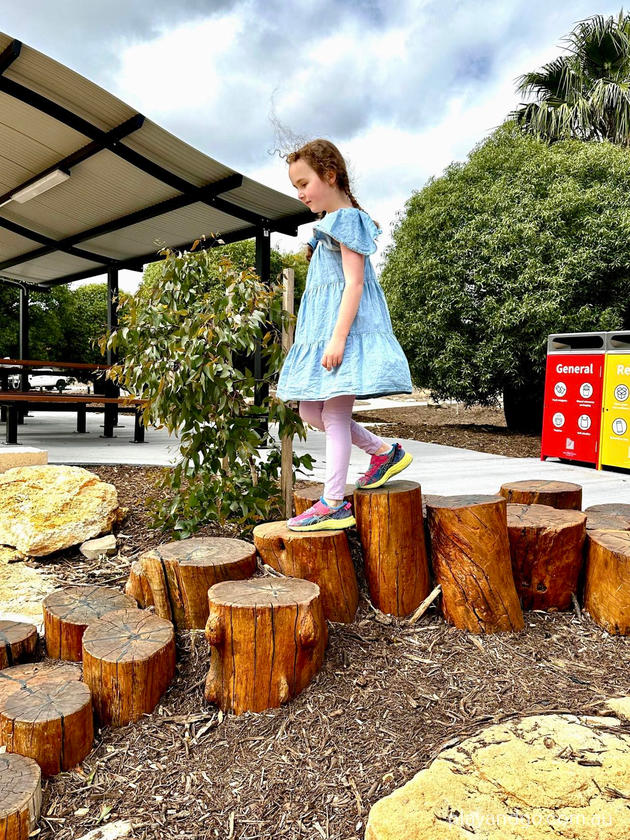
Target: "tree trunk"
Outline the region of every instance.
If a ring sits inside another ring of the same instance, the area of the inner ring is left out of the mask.
[[[41,809],[42,794],[41,789],[41,771],[38,764],[33,759],[14,753],[6,753],[0,756],[0,836],[5,840],[28,840],[30,833],[35,830]]]
[[[82,637],[89,623],[114,610],[136,607],[133,599],[112,588],[96,586],[72,586],[52,592],[42,601],[47,655],[51,658],[80,662],[82,653]]]
[[[586,530],[586,514],[571,510],[559,510],[543,505],[525,505],[507,504],[507,518],[511,557],[514,580],[523,609],[532,610],[566,610],[572,606],[572,595],[578,592],[578,582],[583,560],[583,548]]]
[[[0,670],[23,662],[27,662],[36,658],[39,639],[37,629],[34,625],[22,622],[0,621]]]
[[[207,592],[212,585],[225,580],[250,578],[257,568],[256,551],[252,544],[238,539],[210,537],[206,538],[195,538],[163,544],[142,554],[139,559],[143,575],[150,590],[157,614],[163,618],[173,622],[178,629],[203,629],[208,617]],[[130,583],[130,587],[138,588]]]
[[[248,711],[258,712],[281,705],[299,694],[311,681],[322,665],[327,638],[327,631],[318,586],[311,582],[293,578],[258,578],[246,581],[224,582],[213,586],[208,593],[209,609],[206,636],[212,647],[209,672],[206,681],[205,698],[225,711],[230,710],[238,714]]]
[[[319,586],[324,615],[329,621],[349,623],[353,621],[358,604],[358,585],[346,533],[342,531],[294,532],[288,529],[285,522],[270,522],[255,526],[253,533],[254,542],[263,561],[286,576],[312,581]]]
[[[582,501],[582,487],[575,483],[544,480],[524,480],[504,483],[501,487],[499,493],[510,503],[531,505],[535,504],[548,506],[560,509],[581,511]]]
[[[175,670],[175,641],[172,623],[143,610],[132,609],[113,612],[90,624],[83,637],[83,662],[84,680],[91,689],[96,717],[101,724],[123,726],[152,712],[173,678]]]
[[[411,613],[429,593],[430,582],[422,512],[422,495],[420,485],[413,481],[397,480],[372,490],[357,490],[354,497],[357,526],[363,553],[365,573],[371,601],[382,612],[398,616],[405,616]]]
[[[520,386],[505,385],[503,391],[503,400],[504,414],[507,426],[510,431],[528,434],[540,434],[542,430],[542,424],[544,400],[544,386],[538,383],[533,383]]]
[[[93,714],[89,688],[81,680],[80,667],[64,664],[30,663],[5,669],[0,680],[0,741],[8,751],[28,756],[38,763],[43,774],[49,776],[71,769],[81,762],[91,750],[93,739]]]
[[[470,495],[443,497],[438,501],[427,505],[434,573],[437,581],[442,587],[442,611],[445,619],[456,627],[476,633],[487,633],[521,630],[524,626],[522,614],[512,574],[507,526],[506,501],[500,496]]]
[[[630,634],[630,531],[589,531],[587,535],[587,553],[584,607],[589,613],[594,621],[612,634],[625,635]]]
[[[153,594],[143,570],[141,560],[134,560],[131,565],[128,580],[125,586],[125,594],[133,598],[142,609],[154,605]]]

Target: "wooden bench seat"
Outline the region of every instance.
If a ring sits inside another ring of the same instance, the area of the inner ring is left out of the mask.
[[[95,408],[102,405],[104,410],[104,437],[113,438],[113,430],[117,420],[118,407],[130,407],[134,409],[135,420],[134,429],[134,442],[139,443],[144,442],[144,426],[142,420],[142,410],[147,400],[125,396],[117,397],[94,394],[61,394],[49,392],[21,391],[0,391],[0,406],[2,410],[2,419],[6,419],[6,444],[17,444],[17,431],[20,415],[31,410],[44,410],[55,405],[55,410],[77,410],[77,433],[86,433],[86,413],[88,405]]]

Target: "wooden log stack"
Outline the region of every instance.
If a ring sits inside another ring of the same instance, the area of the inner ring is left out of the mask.
[[[488,633],[520,630],[525,626],[512,574],[507,524],[506,501],[500,496],[466,495],[440,498],[427,504],[433,566],[436,580],[442,587],[441,607],[444,618],[455,627],[477,633]]]
[[[38,763],[43,774],[49,776],[74,767],[84,759],[91,749],[93,740],[93,716],[90,689],[81,680],[81,669],[75,665],[56,663],[28,663],[3,669],[0,684],[0,742],[10,752],[28,756]]]
[[[37,628],[30,623],[9,621],[0,621],[0,669],[26,662],[36,659],[39,643]]]
[[[358,584],[346,533],[342,530],[333,531],[297,532],[288,529],[285,521],[264,523],[255,527],[253,533],[254,543],[263,561],[274,569],[289,577],[305,579],[317,584],[320,589],[321,600],[325,618],[331,621],[348,623],[353,621],[358,604]]]
[[[41,771],[39,766],[33,759],[14,753],[0,754],[0,836],[5,840],[27,840],[36,827],[40,815],[42,798],[41,783]]]
[[[210,587],[221,581],[247,579],[255,572],[257,565],[255,548],[249,543],[238,539],[211,537],[207,538],[195,538],[168,543],[143,553],[132,568],[126,590],[128,594],[133,595],[141,606],[154,605],[157,615],[171,622],[179,629],[204,629],[208,615],[207,593]]]
[[[630,635],[630,531],[589,531],[587,539],[587,551],[585,581],[584,606],[595,622],[612,634],[621,635]]]
[[[582,504],[582,487],[574,483],[536,479],[510,482],[502,484],[499,492],[509,503],[518,504],[536,504],[545,505],[560,509],[570,509],[580,511]]]
[[[144,610],[128,609],[110,613],[91,623],[83,637],[83,677],[93,694],[94,710],[99,723],[115,726],[123,726],[153,711],[174,676],[175,666],[175,642],[173,624]]]
[[[544,505],[529,505],[507,504],[507,519],[513,575],[515,584],[523,609],[532,610],[566,610],[572,606],[572,595],[578,592],[578,582],[583,560],[583,548],[586,531],[586,514],[573,510],[557,509]]]
[[[80,662],[82,653],[82,637],[89,623],[114,610],[135,607],[136,603],[133,599],[112,588],[96,586],[71,586],[51,592],[43,601],[44,624],[47,654],[51,658]]]
[[[397,480],[372,490],[356,490],[354,498],[357,526],[363,554],[365,574],[371,601],[382,612],[398,616],[405,616],[411,613],[429,593],[430,581],[422,511],[422,495],[420,485],[412,481]]]
[[[327,629],[318,586],[312,582],[293,578],[258,578],[250,580],[218,583],[208,591],[209,613],[205,636],[212,647],[209,672],[206,681],[205,698],[225,711],[230,710],[238,714],[248,711],[258,712],[281,705],[297,695],[309,684],[322,665],[327,638]]]

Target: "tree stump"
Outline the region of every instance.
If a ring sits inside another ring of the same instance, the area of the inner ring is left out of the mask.
[[[597,513],[617,515],[626,517],[630,517],[630,504],[626,503],[604,503],[602,504],[594,505],[585,509],[585,513]]]
[[[207,593],[210,587],[221,581],[250,578],[257,568],[256,551],[252,544],[238,539],[211,537],[187,539],[164,544],[142,554],[139,559],[144,577],[149,586],[157,614],[173,623],[179,629],[204,629],[208,616]]]
[[[50,658],[77,661],[81,660],[82,646],[82,638],[88,624],[105,614],[117,609],[136,607],[135,600],[112,588],[97,586],[71,586],[51,593],[43,599],[44,627],[47,653]]]
[[[518,504],[537,504],[549,506],[559,509],[568,509],[580,511],[582,504],[582,487],[574,483],[544,480],[526,480],[504,483],[501,487],[499,492],[509,503]]]
[[[34,830],[41,811],[41,771],[39,766],[33,759],[14,753],[0,754],[0,836],[5,840],[28,840],[29,834]]]
[[[0,741],[9,752],[28,756],[38,763],[44,775],[50,776],[74,767],[82,761],[91,750],[93,738],[93,717],[90,690],[81,680],[81,669],[74,665],[54,663],[28,663],[7,668],[0,672]]]
[[[477,633],[488,633],[520,630],[524,626],[522,613],[513,579],[507,525],[506,502],[501,496],[477,495],[448,496],[427,505],[434,573],[437,581],[442,587],[441,607],[444,618],[458,628]]]
[[[288,529],[285,521],[264,523],[255,527],[253,533],[254,543],[264,562],[284,575],[308,580],[318,584],[325,618],[331,621],[349,623],[353,621],[358,604],[358,584],[346,533],[342,530],[337,531],[295,532]]]
[[[527,505],[507,504],[507,522],[514,581],[523,609],[534,610],[566,610],[572,606],[572,593],[578,592],[578,582],[582,565],[586,525],[586,514],[571,510],[560,510],[544,505]]]
[[[293,496],[295,515],[299,515],[310,507],[323,495],[324,485],[319,484],[317,485],[296,489],[294,489]],[[355,490],[355,484],[346,483],[344,491],[344,500],[352,503]]]
[[[411,613],[429,593],[430,583],[422,510],[422,495],[420,485],[413,481],[397,480],[372,490],[357,490],[354,497],[357,526],[363,554],[365,573],[371,601],[382,612],[398,616],[405,616]]]
[[[138,560],[134,560],[131,565],[128,580],[125,586],[125,594],[133,598],[138,604],[142,608],[148,607],[154,604],[152,592],[142,568],[142,563]]]
[[[83,678],[92,691],[95,715],[100,724],[123,726],[152,712],[172,680],[175,670],[175,641],[173,623],[137,608],[112,612],[91,623],[83,636]]]
[[[248,711],[257,712],[283,704],[300,693],[311,681],[322,665],[327,638],[327,630],[318,586],[311,582],[293,578],[258,578],[246,581],[224,582],[213,586],[208,593],[209,609],[206,636],[212,646],[209,672],[206,681],[205,698],[225,711],[230,710],[238,714]]]
[[[625,635],[630,634],[630,532],[620,531],[588,531],[584,605],[594,621],[612,634]]]
[[[35,625],[23,622],[6,621],[0,621],[0,669],[36,659],[39,637]]]
[[[630,515],[619,514],[594,511],[588,509],[584,512],[587,518],[586,523],[586,527],[588,531],[595,530],[630,531]]]

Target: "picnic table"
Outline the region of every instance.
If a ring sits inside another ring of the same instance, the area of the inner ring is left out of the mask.
[[[6,444],[17,444],[17,430],[25,415],[32,410],[58,410],[77,411],[77,433],[86,433],[86,414],[88,405],[93,410],[104,410],[104,437],[112,438],[120,407],[133,407],[135,419],[134,428],[134,443],[144,442],[144,426],[142,420],[142,410],[146,400],[120,395],[120,388],[104,377],[110,365],[72,362],[64,362],[3,358],[0,362],[0,421],[6,422]],[[75,372],[95,383],[103,383],[103,393],[59,393],[35,391],[29,387],[28,373],[49,372],[58,370],[64,373]],[[18,373],[22,378],[20,389],[9,389],[9,376]]]

